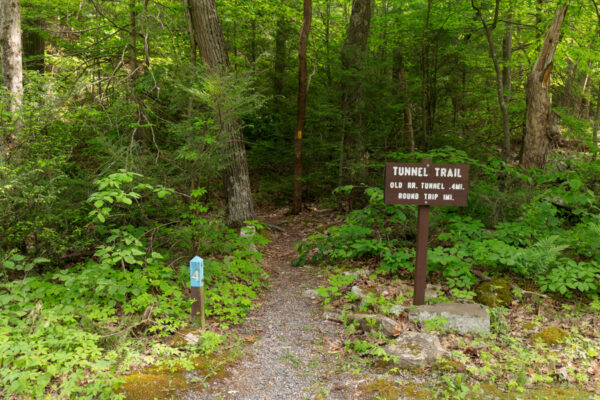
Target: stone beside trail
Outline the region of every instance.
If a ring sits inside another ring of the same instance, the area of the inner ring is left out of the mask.
[[[454,330],[461,334],[474,333],[489,333],[490,329],[490,316],[488,312],[487,307],[477,304],[447,303],[439,303],[439,304],[419,306],[409,311],[409,319],[415,321],[422,323],[435,318],[441,318],[445,319],[444,329],[450,331]]]

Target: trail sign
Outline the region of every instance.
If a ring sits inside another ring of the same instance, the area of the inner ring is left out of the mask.
[[[204,260],[198,256],[191,259],[189,265],[190,269],[191,297],[195,300],[192,304],[192,308],[191,312],[192,316],[192,320],[196,325],[200,325],[201,329],[205,329],[205,313],[204,309],[205,305],[204,296],[204,284],[203,280],[204,276]]]
[[[190,275],[191,287],[203,287],[204,269],[204,260],[198,256],[195,256],[190,262]]]
[[[385,178],[384,203],[389,204],[407,204],[418,205],[417,237],[416,250],[413,305],[423,305],[426,285],[426,268],[428,241],[429,205],[467,206],[469,164],[433,164],[431,158],[425,158],[419,163],[408,164],[394,163],[386,163]]]
[[[386,163],[385,178],[385,204],[442,205],[453,206],[465,206],[467,202],[468,181],[469,165],[461,164],[434,164],[426,163],[415,164]]]

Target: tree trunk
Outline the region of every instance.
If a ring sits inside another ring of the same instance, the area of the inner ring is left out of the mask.
[[[504,160],[507,161],[510,159],[510,120],[507,106],[505,100],[503,74],[500,67],[493,40],[492,33],[497,23],[500,0],[496,0],[494,19],[491,26],[487,24],[481,10],[474,5],[474,0],[471,0],[472,7],[476,10],[482,24],[488,43],[489,54],[494,66],[496,82],[496,88],[499,106],[501,113],[503,125],[503,140],[502,155]]]
[[[551,72],[553,67],[553,60],[560,36],[560,31],[568,8],[568,4],[557,9],[552,23],[548,31],[537,60],[526,82],[526,124],[521,163],[526,168],[535,167],[544,168],[552,134],[552,121],[550,109],[549,85]]]
[[[19,115],[22,107],[23,95],[22,45],[21,30],[21,16],[19,0],[0,0],[0,46],[2,54],[2,84],[6,89],[10,97],[8,100],[8,110],[10,114],[10,119],[8,132],[0,143],[4,157],[8,158],[10,151],[15,140],[16,135],[22,128],[22,121]]]
[[[285,15],[282,13],[277,22],[277,27],[275,37],[274,71],[273,80],[273,87],[276,102],[283,95],[284,85],[286,53],[286,26]]]
[[[242,226],[244,221],[255,219],[254,213],[246,155],[241,128],[241,122],[236,118],[235,123],[228,123],[221,126],[222,134],[227,140],[226,151],[226,166],[224,174],[224,182],[226,198],[226,224],[233,227]],[[225,74],[229,72],[229,61],[224,38],[218,16],[215,0],[190,0],[190,10],[196,41],[199,47],[201,58],[210,69],[209,73]]]
[[[352,150],[359,160],[365,153],[361,134],[348,134],[348,125],[355,131],[359,130],[360,117],[357,110],[361,97],[361,81],[360,72],[366,57],[366,50],[370,27],[371,13],[371,0],[353,0],[351,13],[345,41],[341,53],[341,61],[343,73],[341,88],[342,127],[338,182],[342,182],[344,163],[345,155]],[[364,175],[364,170],[360,173]]]
[[[512,33],[513,35],[512,24],[513,16],[512,5],[508,12],[506,24],[506,28],[505,34],[503,38],[502,48],[503,52],[502,57],[503,61],[502,74],[502,80],[505,98],[505,101],[508,102],[510,98],[511,86],[511,68],[510,64],[512,60]]]
[[[401,48],[399,46],[396,50],[396,55],[394,59],[394,78],[398,83],[398,87],[399,95],[402,101],[403,106],[402,107],[405,133],[407,141],[409,145],[409,150],[412,154],[415,151],[414,134],[412,123],[412,117],[411,106],[408,93],[408,87],[407,83],[403,57]]]
[[[300,33],[298,57],[299,61],[299,80],[297,119],[297,127],[294,139],[294,186],[292,211],[295,215],[300,212],[302,207],[302,138],[305,120],[307,89],[307,46],[312,17],[312,0],[304,0],[303,13],[303,22]]]

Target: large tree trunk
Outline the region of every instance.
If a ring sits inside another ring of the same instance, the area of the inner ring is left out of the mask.
[[[294,138],[294,181],[293,204],[292,211],[295,215],[300,212],[302,207],[302,138],[305,120],[307,89],[307,46],[312,17],[312,0],[304,0],[303,11],[303,22],[300,33],[298,57],[299,61],[299,70],[298,79],[299,83],[297,111],[297,123],[296,132]]]
[[[350,21],[341,54],[341,61],[343,72],[341,87],[342,95],[341,99],[342,117],[342,126],[340,152],[338,184],[342,182],[345,154],[353,150],[353,155],[360,159],[364,154],[364,145],[360,134],[348,134],[349,126],[354,130],[359,130],[360,118],[357,110],[361,97],[361,83],[360,72],[366,57],[366,50],[370,27],[371,13],[371,0],[353,0]]]
[[[234,123],[226,123],[221,126],[222,134],[227,139],[226,152],[227,162],[224,174],[224,183],[226,195],[226,224],[236,228],[242,225],[244,221],[255,219],[254,213],[246,155],[240,121],[236,117]],[[220,74],[229,72],[229,61],[224,38],[218,16],[215,0],[190,0],[190,11],[196,39],[202,59],[210,69],[209,73],[215,73]]]
[[[8,158],[12,145],[15,140],[16,133],[22,128],[22,121],[19,115],[22,106],[23,96],[23,78],[22,55],[21,20],[20,4],[18,0],[0,0],[0,46],[2,54],[2,84],[6,89],[10,97],[8,100],[8,109],[10,113],[9,129],[4,138],[0,138],[0,143],[2,156]]]
[[[561,27],[568,9],[568,4],[557,9],[552,23],[548,31],[537,60],[526,82],[526,124],[521,163],[526,168],[534,167],[543,168],[546,162],[546,158],[548,153],[554,124],[550,111],[549,85],[551,72],[553,67],[553,59],[559,40]]]

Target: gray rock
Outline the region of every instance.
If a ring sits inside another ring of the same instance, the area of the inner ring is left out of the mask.
[[[444,356],[445,352],[436,336],[418,332],[406,332],[401,335],[392,343],[388,344],[385,348],[386,353],[394,356],[398,358],[395,362],[399,367],[404,368],[426,367],[432,364],[438,359]]]
[[[252,226],[245,226],[241,228],[240,233],[240,237],[248,239],[249,243],[248,248],[252,251],[257,251],[257,247],[255,243],[252,242],[253,237],[256,235],[256,227]]]
[[[409,319],[418,321],[424,324],[424,321],[438,317],[447,319],[444,328],[447,330],[455,330],[461,334],[472,333],[488,333],[490,330],[490,318],[487,307],[477,304],[441,303],[433,305],[423,305],[409,311]]]
[[[246,238],[251,238],[255,236],[256,234],[256,227],[254,226],[245,226],[241,228],[240,232],[240,236]]]
[[[318,291],[313,289],[307,289],[302,292],[302,297],[308,298],[311,299],[317,299],[320,297]]]
[[[339,323],[343,323],[343,320],[341,315],[331,312],[325,311],[322,316],[323,320],[328,321],[336,322]]]
[[[389,338],[398,336],[402,332],[402,327],[395,321],[389,317],[373,314],[354,314],[350,316],[350,320],[358,322],[361,330],[365,332],[376,331],[381,331],[385,336]]]
[[[427,298],[438,298],[438,291],[441,291],[442,289],[441,285],[428,284],[426,285],[425,296]]]
[[[405,312],[406,309],[407,308],[401,305],[394,305],[389,308],[388,312],[393,315],[397,317]]]
[[[351,292],[357,296],[362,299],[362,298],[366,297],[366,295],[359,286],[352,286],[351,291]]]
[[[369,275],[368,271],[367,271],[363,269],[357,269],[359,270],[345,271],[344,270],[343,275],[347,276],[354,275],[358,277],[365,277]]]

